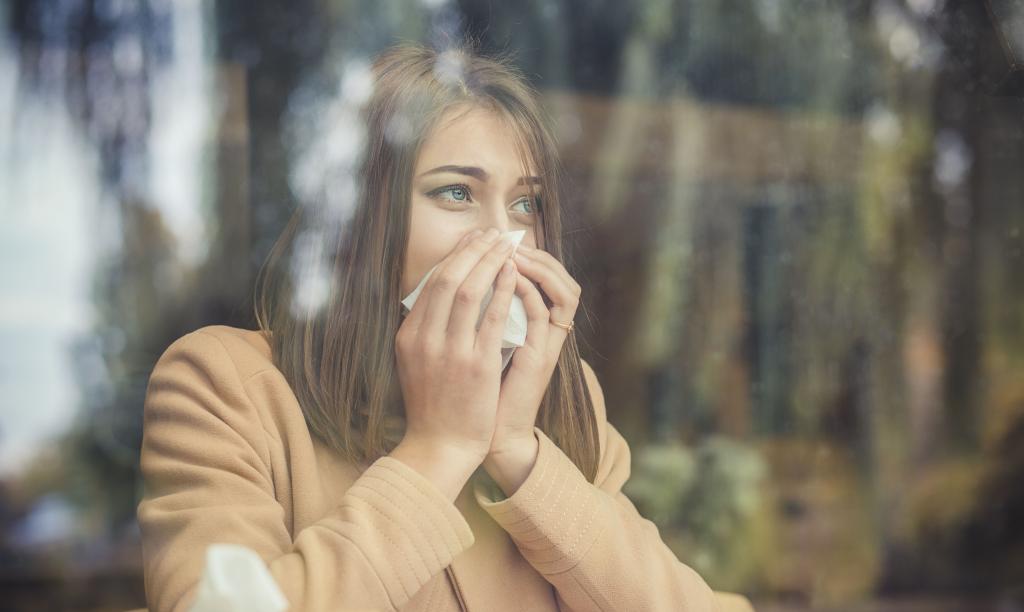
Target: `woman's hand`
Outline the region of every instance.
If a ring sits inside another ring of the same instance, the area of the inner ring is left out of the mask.
[[[396,340],[397,365],[406,411],[406,432],[402,443],[453,451],[478,466],[488,452],[495,427],[496,410],[501,382],[501,341],[516,281],[515,266],[510,259],[511,245],[498,239],[499,232],[493,229],[486,233],[474,232],[466,236],[452,252],[435,269],[397,333]],[[498,276],[493,296],[477,332],[476,325],[479,318],[482,300]]]
[[[539,408],[568,332],[551,322],[569,323],[573,320],[579,303],[581,288],[557,259],[545,251],[520,245],[517,249],[515,260],[518,268],[516,292],[523,301],[528,317],[526,343],[516,350],[501,386],[494,434],[484,465],[499,486],[509,495],[519,486],[532,467],[538,442],[533,432]],[[549,309],[534,282],[538,283],[553,305]]]

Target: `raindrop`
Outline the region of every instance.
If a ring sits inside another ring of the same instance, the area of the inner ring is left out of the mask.
[[[919,15],[924,16],[930,15],[936,9],[936,0],[907,0],[907,4],[913,11]]]
[[[776,33],[780,31],[782,23],[782,8],[780,0],[759,0],[756,4],[757,13],[763,25],[771,32]]]
[[[402,113],[396,113],[389,119],[385,129],[385,136],[390,143],[395,146],[403,146],[411,141],[413,134],[413,127],[412,122],[409,117]]]
[[[893,56],[904,63],[912,63],[916,61],[920,45],[919,37],[911,27],[905,24],[901,24],[895,27],[889,38],[889,49]]]
[[[866,120],[868,132],[871,138],[879,143],[887,145],[893,143],[900,138],[902,131],[901,124],[898,117],[890,110],[882,104],[875,104],[869,110],[867,114]]]
[[[552,21],[559,17],[560,8],[557,2],[551,1],[549,1],[544,3],[541,9],[542,16],[548,21]]]
[[[557,127],[559,139],[563,144],[572,144],[578,141],[582,134],[582,124],[579,117],[575,113],[567,112],[561,115],[557,122]]]
[[[345,65],[341,82],[342,98],[350,104],[361,105],[369,99],[373,92],[373,77],[370,64],[364,59],[351,60]]]
[[[949,190],[959,186],[965,177],[971,163],[971,155],[961,136],[952,130],[943,130],[937,135],[935,140],[936,156],[934,174],[937,181],[942,188]]]
[[[124,75],[136,75],[142,70],[144,57],[143,49],[139,38],[135,36],[123,36],[116,43],[113,50],[113,62],[115,67],[118,72]]]
[[[464,59],[458,52],[449,50],[444,52],[439,55],[434,69],[434,73],[437,79],[442,83],[448,85],[454,85],[463,82],[465,68]]]
[[[325,264],[326,256],[324,252],[325,246],[322,233],[314,228],[301,233],[296,241],[294,261],[291,272],[293,280],[294,294],[290,305],[293,316],[300,318],[314,314],[321,309],[327,299],[330,289],[330,276]]]

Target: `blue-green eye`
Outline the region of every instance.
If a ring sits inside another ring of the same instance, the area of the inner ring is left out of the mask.
[[[524,212],[527,214],[533,214],[537,212],[535,203],[528,198],[521,198],[514,203],[513,206],[523,204],[528,208]]]
[[[468,187],[464,185],[450,185],[431,191],[428,195],[432,197],[436,197],[457,202],[463,202],[468,201],[470,194]]]

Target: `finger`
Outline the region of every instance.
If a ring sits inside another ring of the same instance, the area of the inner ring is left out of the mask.
[[[547,337],[551,327],[550,322],[550,311],[544,302],[540,292],[531,280],[522,274],[517,272],[516,293],[523,302],[527,317],[527,331],[526,344],[541,353],[545,348],[547,343]]]
[[[436,268],[424,289],[430,296],[420,329],[422,334],[428,334],[428,341],[440,342],[446,334],[454,298],[456,292],[469,273],[486,253],[492,248],[497,241],[498,231],[484,233],[468,241],[465,245]]]
[[[477,323],[480,319],[482,302],[495,283],[496,277],[511,253],[513,246],[509,241],[499,240],[476,264],[456,291],[453,301],[447,330],[453,342],[460,346],[468,348],[474,346],[477,332]]]
[[[518,276],[515,264],[511,259],[506,258],[498,277],[494,293],[485,313],[479,331],[476,335],[475,344],[477,352],[486,356],[500,354],[499,350]]]
[[[448,255],[439,262],[430,277],[424,285],[419,295],[406,317],[402,325],[408,325],[411,332],[416,332],[422,324],[426,312],[428,308],[432,291],[429,290],[438,270],[445,262],[449,260],[472,240],[476,238],[483,233],[481,230],[475,230],[464,235]]]
[[[533,256],[521,257],[517,251],[516,259],[520,272],[539,284],[544,293],[552,301],[551,319],[560,322],[569,322],[574,318],[579,300],[578,285],[569,278],[571,285],[566,280],[554,267],[562,268],[561,264],[552,258],[548,261]]]
[[[525,275],[538,282],[552,303],[549,313],[549,321],[567,323],[573,321],[579,302],[579,291],[578,286],[559,261],[546,252],[534,249],[527,249],[533,257],[526,257],[522,258],[525,262],[521,269]],[[562,327],[551,325],[559,330],[553,331],[551,337],[560,347],[570,331]]]
[[[527,258],[547,266],[553,270],[565,281],[567,286],[578,291],[579,286],[560,261],[548,252],[542,249],[527,246],[526,248],[521,247],[521,251]]]

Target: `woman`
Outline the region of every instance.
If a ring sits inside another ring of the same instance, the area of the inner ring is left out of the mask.
[[[160,356],[146,396],[142,465],[147,491],[138,511],[143,540],[147,597],[153,610],[186,610],[194,599],[208,544],[239,543],[257,552],[295,610],[718,610],[747,604],[741,597],[715,593],[661,541],[656,525],[641,517],[620,490],[630,471],[627,442],[607,421],[601,389],[591,368],[580,359],[572,330],[581,290],[561,261],[557,153],[534,94],[511,67],[462,50],[438,55],[419,46],[399,46],[383,54],[373,66],[373,92],[365,106],[359,193],[351,219],[329,206],[298,211],[272,253],[257,304],[258,331],[210,325],[179,338]],[[293,274],[304,244],[329,254],[330,289],[322,302],[305,300]],[[526,341],[502,369],[501,338],[513,296],[521,300],[528,317]],[[405,314],[400,301],[432,270],[412,310]],[[513,230],[527,231],[517,251],[497,236]],[[483,299],[494,288],[481,319]]]

